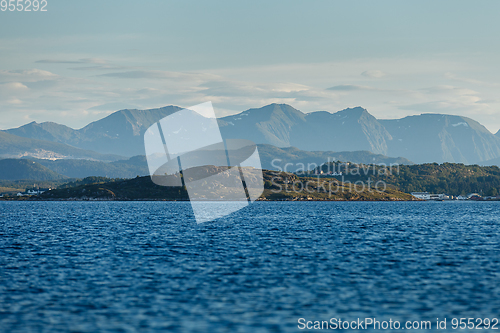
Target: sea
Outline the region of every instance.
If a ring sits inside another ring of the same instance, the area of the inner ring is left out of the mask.
[[[477,332],[481,323],[481,332],[498,331],[500,323],[493,327],[500,317],[500,202],[257,202],[237,212],[216,221],[197,224],[189,202],[4,202],[0,203],[0,332],[259,332],[348,331]],[[376,324],[367,326],[367,317]],[[422,327],[428,320],[432,327]]]

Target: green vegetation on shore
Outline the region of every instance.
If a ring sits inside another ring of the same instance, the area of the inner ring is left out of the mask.
[[[45,181],[35,180],[16,180],[12,181],[6,180],[0,180],[0,195],[13,196],[20,192],[22,193],[29,189],[52,188],[56,188],[65,184],[72,179],[61,179],[59,180],[49,180]]]
[[[471,193],[478,193],[485,196],[497,196],[500,189],[500,168],[496,166],[490,166],[484,167],[476,165],[468,166],[461,164],[447,163],[439,164],[435,163],[429,164],[391,166],[367,165],[337,162],[323,165],[317,168],[326,175],[330,172],[342,173],[342,176],[333,176],[337,179],[353,182],[359,181],[366,182],[369,180],[375,182],[381,181],[396,188],[404,193],[419,192],[442,193],[456,196]]]
[[[403,165],[384,166],[336,162],[319,166],[315,171],[321,175],[305,174],[296,174],[265,170],[263,174],[265,185],[261,200],[412,200],[411,192],[445,193],[454,196],[478,193],[483,196],[497,196],[500,191],[500,168],[494,166],[486,167],[447,163],[441,164]],[[118,200],[188,200],[187,191],[180,187],[168,187],[155,185],[148,176],[129,179],[98,177],[89,177],[82,179],[60,179],[53,181],[0,181],[0,193],[11,197],[27,189],[52,188],[53,190],[40,195],[38,199],[79,200],[95,199]]]
[[[348,200],[355,201],[391,201],[414,200],[413,196],[401,192],[394,188],[378,189],[349,184],[343,184],[334,179],[320,179],[312,177],[299,177],[293,174],[264,170],[264,191],[259,200],[336,200],[344,201]],[[39,195],[36,199],[49,200],[189,200],[188,193],[184,187],[167,187],[154,184],[149,177],[138,177],[127,180],[111,180],[105,181],[101,178],[94,177],[94,179],[85,179],[79,183],[73,183],[74,186],[65,185],[57,189]]]

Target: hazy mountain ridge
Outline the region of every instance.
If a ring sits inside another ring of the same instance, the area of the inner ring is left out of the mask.
[[[116,178],[132,178],[149,175],[145,156],[138,156],[127,160],[105,163],[106,162],[77,159],[63,159],[57,160],[35,159],[6,159],[0,160],[0,180],[26,180],[43,181],[73,178],[99,177]]]
[[[62,143],[36,139],[14,135],[0,130],[0,158],[21,158],[27,156],[43,159],[64,159],[62,158],[85,159],[107,161],[114,161],[122,159],[124,157],[110,154],[101,154],[97,152],[73,147]]]
[[[18,128],[5,130],[5,132],[18,136],[34,139],[43,140],[67,144],[72,141],[76,131],[70,127],[52,122],[37,123],[34,121]]]
[[[361,107],[357,107],[340,111],[333,114],[326,112],[312,112],[304,116],[306,121],[289,126],[293,131],[289,136],[291,145],[303,150],[316,150],[347,151],[368,150],[372,152],[389,156],[401,156],[416,163],[436,162],[441,163],[448,162],[472,164],[500,157],[500,137],[494,135],[478,122],[466,117],[435,114],[426,114],[391,120],[378,120]],[[239,134],[240,138],[250,139],[257,143],[266,143],[266,135],[259,136],[245,137],[248,132],[254,133],[263,131],[250,131],[257,126],[249,122],[245,123],[240,122],[231,124],[232,132],[228,133],[225,129],[228,125],[221,126],[221,131],[227,138]],[[231,117],[236,118],[241,118],[242,113]],[[221,119],[225,121],[230,117],[225,117]]]
[[[137,155],[144,155],[143,134],[150,125],[159,120],[183,108],[174,106],[167,106],[162,108],[147,110],[121,110],[113,113],[106,117],[91,123],[80,129],[76,130],[63,125],[50,122],[39,123],[33,122],[18,128],[9,129],[4,132],[18,136],[34,139],[45,140],[56,142],[87,150],[92,150],[104,154],[113,154],[131,157]]]
[[[127,160],[123,160],[107,163],[99,161],[80,160],[68,159],[53,160],[33,159],[32,160],[57,173],[72,178],[84,178],[92,176],[114,178],[133,178],[137,176],[144,176],[149,175],[149,172],[145,156],[136,156]]]
[[[324,163],[335,161],[349,162],[361,164],[383,164],[387,165],[396,164],[405,164],[409,165],[414,163],[404,158],[394,158],[379,154],[375,154],[368,151],[341,152],[325,151],[304,151],[294,147],[279,148],[271,145],[261,144],[258,149],[263,169],[272,170],[281,170],[289,172],[294,172],[304,167],[308,169],[314,169],[313,163],[318,166]]]
[[[11,161],[28,161],[38,168],[44,170],[46,169],[52,172],[49,176],[38,177],[32,180],[54,180],[62,177],[79,178],[83,178],[91,176],[114,178],[133,178],[137,176],[141,176],[150,175],[145,156],[136,156],[129,159],[116,161],[107,163],[100,161],[96,161],[80,159],[62,159],[54,160],[27,158],[21,159],[11,159]],[[287,166],[287,171],[294,171],[301,167],[301,163],[306,166],[311,163],[318,165],[331,161],[349,161],[355,163],[383,163],[389,165],[392,163],[405,164],[411,164],[411,162],[403,158],[392,158],[381,155],[377,155],[367,151],[349,152],[315,152],[303,151],[293,147],[287,148],[280,148],[269,145],[258,145],[259,152],[263,169],[274,170],[284,169],[287,163],[291,163]],[[0,179],[12,180],[29,179],[27,174],[18,173],[18,178],[2,178],[2,174],[13,174],[14,170],[18,165],[13,162],[0,166]],[[18,162],[22,164],[26,162]]]
[[[182,108],[174,106],[167,106],[162,108],[147,110],[124,110],[118,111],[100,120],[93,122],[78,131],[83,135],[80,140],[76,145],[81,148],[122,155],[125,156],[145,155],[144,149],[143,136],[145,132],[152,124],[169,115],[182,109]]]
[[[499,166],[500,168],[500,157],[498,158],[497,158],[489,160],[482,162],[479,163],[479,165],[484,166]]]
[[[24,179],[45,181],[48,180],[57,180],[66,178],[68,177],[63,176],[36,162],[25,159],[4,159],[0,161],[0,180],[19,180]]]
[[[239,114],[220,118],[218,121],[222,136],[225,138],[236,138],[247,139],[259,144],[268,144],[280,147],[284,147],[293,145],[292,140],[293,131],[300,130],[301,125],[306,123],[306,115],[290,106],[285,104],[271,104],[258,109],[250,109]]]
[[[314,151],[352,151],[367,150],[377,154],[382,154],[388,156],[400,156],[417,163],[435,162],[439,163],[450,162],[455,163],[474,164],[500,157],[500,137],[494,135],[478,122],[466,117],[435,114],[424,114],[391,120],[378,120],[361,107],[357,107],[343,110],[333,114],[326,112],[312,112],[305,115],[305,121],[296,122],[288,125],[291,130],[287,135],[290,139],[288,144],[303,150]],[[268,137],[277,132],[276,127],[267,128],[269,133],[264,132],[259,122],[244,122],[251,117],[242,117],[242,115],[254,110],[261,112],[265,109],[276,113],[276,109],[283,110],[283,105],[274,104],[260,109],[253,109],[233,116],[221,118],[221,131],[224,137],[249,139],[257,143],[266,144]],[[232,121],[237,118],[239,122]]]
[[[416,116],[411,116],[396,120],[384,120],[380,121],[392,135],[393,139],[390,145],[389,154],[397,156],[408,156],[416,163],[434,162],[441,163],[450,161],[457,163],[472,164],[500,157],[500,140],[479,123],[467,117],[436,114],[424,114]]]
[[[391,136],[379,122],[370,114],[364,109],[360,107],[344,109],[334,114],[325,111],[319,112],[313,112],[306,115],[307,122],[303,128],[294,132],[293,135],[292,145],[301,149],[315,151],[321,150],[326,151],[350,151],[367,150],[377,154],[382,154],[387,155],[388,151],[388,143],[391,139]]]
[[[296,147],[301,150],[312,151],[369,151],[387,156],[400,156],[416,163],[445,162],[475,164],[500,158],[500,131],[495,135],[489,132],[484,126],[469,118],[457,116],[434,114],[425,114],[390,120],[378,120],[365,109],[359,107],[346,109],[332,114],[325,111],[313,112],[306,114],[286,104],[273,104],[218,119],[223,138],[228,139],[234,138],[250,140],[258,144],[268,144],[280,147]],[[120,110],[79,130],[73,130],[68,127],[52,123],[32,123],[5,132],[21,136],[54,141],[81,148],[94,150],[103,153],[113,153],[129,157],[137,155],[144,155],[143,133],[153,123],[182,108],[174,106],[148,110]]]
[[[257,109],[251,109],[236,115],[220,118],[219,124],[223,138],[238,138],[247,139],[259,144],[269,144],[281,147],[293,146],[303,150],[318,151],[333,151],[368,150],[380,154],[387,154],[387,141],[391,139],[390,135],[377,120],[364,109],[360,107],[343,110],[333,114],[325,111],[321,111],[305,114],[285,104],[273,104]]]

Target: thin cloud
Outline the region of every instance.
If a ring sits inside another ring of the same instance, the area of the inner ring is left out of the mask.
[[[425,113],[430,112],[442,113],[459,114],[457,113],[467,114],[471,115],[481,113],[485,113],[489,107],[489,105],[476,96],[465,96],[455,100],[442,100],[426,102],[400,106],[399,108],[402,110],[425,112]]]
[[[100,77],[124,78],[129,79],[165,79],[198,80],[202,80],[219,79],[220,77],[212,74],[198,73],[188,73],[167,71],[153,70],[138,70],[136,71],[118,72],[102,74],[98,75]]]
[[[471,84],[483,86],[490,86],[494,87],[494,86],[498,87],[498,83],[495,83],[487,82],[475,79],[461,77],[456,75],[455,74],[450,72],[446,72],[444,75],[446,78],[461,82],[471,83]]]
[[[6,83],[0,84],[0,92],[7,90],[10,91],[19,91],[28,90],[28,87],[25,85],[19,82],[10,82]]]
[[[440,86],[435,86],[421,89],[419,90],[430,94],[448,94],[461,96],[466,95],[472,95],[477,94],[479,93],[475,91],[470,89],[459,87],[447,85],[438,85]]]
[[[68,68],[72,70],[85,71],[89,71],[108,70],[121,70],[129,68],[129,67],[120,66],[108,65],[101,65],[97,66],[93,66],[73,67]]]
[[[9,99],[5,102],[8,104],[15,105],[19,105],[24,103],[19,99],[15,98],[10,98],[12,99]]]
[[[379,70],[368,70],[363,72],[362,71],[361,75],[366,77],[373,78],[380,78],[386,75],[385,73]]]
[[[107,64],[107,61],[103,59],[97,58],[84,58],[82,59],[76,60],[72,60],[52,59],[44,59],[36,61],[35,62],[35,63],[54,64]]]
[[[113,111],[127,109],[137,109],[138,107],[137,105],[129,104],[127,103],[118,102],[114,103],[108,103],[100,105],[95,106],[88,109],[88,110],[103,111]]]
[[[47,71],[36,69],[30,69],[28,70],[0,70],[0,82],[30,82],[43,80],[54,79],[58,77],[58,75],[52,73]]]
[[[70,67],[69,69],[73,70],[86,71],[111,70],[119,70],[130,69],[133,67],[118,66],[114,65],[107,61],[103,59],[99,58],[81,58],[83,59],[75,60],[53,59],[44,59],[36,61],[35,63],[48,64],[62,64],[85,65],[94,65],[92,66],[88,66]]]
[[[327,89],[327,90],[342,91],[346,91],[365,90],[374,90],[376,89],[368,86],[356,85],[346,84],[342,84],[344,85],[339,85],[328,88]]]
[[[238,81],[224,80],[219,80],[217,81],[210,81],[202,84],[199,88],[205,88],[201,91],[206,95],[216,96],[247,97],[251,96],[263,98],[286,96],[297,92],[310,90],[311,88],[304,85],[292,83],[279,83],[275,84],[265,83],[254,83]]]

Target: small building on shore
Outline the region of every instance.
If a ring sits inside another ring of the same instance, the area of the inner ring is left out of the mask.
[[[480,194],[476,193],[471,193],[467,195],[468,200],[477,200],[475,201],[483,200],[482,196]]]
[[[449,196],[445,194],[431,194],[430,196],[430,200],[435,200],[439,201],[446,200],[450,200],[450,196]]]
[[[431,198],[431,196],[429,192],[412,192],[411,195],[419,199],[424,200],[430,200]]]
[[[431,194],[428,192],[412,192],[411,195],[419,199],[424,200],[434,200],[438,201],[449,200],[451,199],[449,195],[443,194]]]

